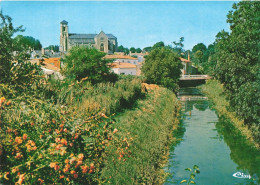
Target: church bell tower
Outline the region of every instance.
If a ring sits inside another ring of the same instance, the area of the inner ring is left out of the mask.
[[[68,22],[64,20],[61,22],[60,23],[60,52],[64,52],[68,51]]]

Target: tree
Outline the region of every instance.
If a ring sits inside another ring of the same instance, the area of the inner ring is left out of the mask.
[[[44,49],[53,50],[55,52],[59,52],[59,46],[57,45],[50,45]]]
[[[130,50],[131,53],[135,53],[136,51],[137,50],[133,47],[131,47]]]
[[[152,50],[158,48],[164,47],[165,45],[163,41],[159,41],[161,42],[157,42],[157,43],[153,45]]]
[[[19,35],[15,37],[15,41],[20,45],[24,47],[25,49],[29,49],[30,47],[30,49],[39,50],[43,47],[42,46],[39,40],[36,39],[30,36],[27,36]]]
[[[82,47],[74,47],[72,48],[71,48],[68,55],[66,55],[64,60],[63,61],[65,65],[63,72],[66,76],[73,78],[77,80],[80,80],[87,77],[89,81],[93,84],[99,83],[100,82],[111,81],[113,82],[117,80],[117,75],[113,73],[111,73],[108,64],[111,61],[107,60],[103,59],[103,58],[106,54],[102,52],[101,52],[94,48]]]
[[[207,48],[203,43],[200,43],[196,44],[194,47],[193,45],[192,52],[195,53],[199,50],[202,52],[204,52],[208,49]]]
[[[142,49],[144,50],[142,51],[147,52],[151,52],[152,48],[153,47],[146,47]]]
[[[177,84],[179,80],[181,74],[181,70],[182,66],[179,56],[169,48],[162,47],[160,48],[153,49],[147,57],[145,62],[142,68],[142,72],[147,79],[148,83],[155,83],[159,85],[162,85],[176,92],[177,90],[178,85]]]
[[[173,49],[177,54],[181,56],[182,54],[183,53],[184,53],[183,47],[184,47],[183,41],[184,43],[184,37],[181,37],[179,41],[180,42],[173,41],[173,43],[175,46],[174,45]]]
[[[124,47],[125,46],[120,45],[117,49],[117,52],[124,52],[124,54],[129,54],[129,49]]]
[[[139,48],[137,48],[136,51],[137,53],[141,53],[143,51]]]
[[[35,64],[31,64],[30,62],[26,62],[29,56],[22,46],[16,40],[12,38],[14,33],[23,31],[22,25],[16,28],[13,26],[11,17],[2,14],[1,10],[0,12],[0,69],[0,82],[9,86],[14,87],[15,91],[25,90],[27,91],[31,88],[33,83],[37,81],[40,73],[40,67]]]
[[[237,4],[233,4],[233,10],[227,16],[227,21],[230,25],[231,34],[224,31],[218,33],[216,40],[215,52],[216,62],[215,75],[224,85],[229,94],[231,105],[240,117],[244,119],[245,123],[252,128],[255,138],[258,138],[258,142],[260,142],[260,132],[255,132],[259,128],[260,116],[259,112],[260,102],[259,103],[260,95],[259,91],[260,87],[260,63],[259,59],[260,27],[260,3],[256,1],[242,1]]]

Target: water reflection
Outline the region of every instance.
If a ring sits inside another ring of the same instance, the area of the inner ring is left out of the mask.
[[[172,147],[169,162],[169,168],[168,170],[172,175],[165,184],[179,184],[180,180],[187,179],[188,175],[184,169],[188,167],[191,167],[195,164],[199,165],[201,172],[194,181],[198,184],[207,185],[222,184],[260,184],[260,153],[242,137],[240,133],[228,120],[223,117],[218,117],[216,113],[212,108],[212,103],[203,96],[198,89],[194,88],[181,89],[178,98],[185,101],[182,101],[183,113],[183,127],[174,134],[178,136],[177,142]],[[239,179],[232,176],[235,172],[241,172],[248,175],[250,174],[252,178],[250,179],[243,178]]]

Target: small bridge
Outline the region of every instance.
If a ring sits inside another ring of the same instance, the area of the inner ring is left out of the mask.
[[[204,80],[209,79],[211,78],[207,75],[181,75],[180,80]]]
[[[198,96],[190,96],[184,95],[186,96],[178,96],[178,100],[179,99],[182,101],[191,101],[204,100],[208,100],[208,97]]]

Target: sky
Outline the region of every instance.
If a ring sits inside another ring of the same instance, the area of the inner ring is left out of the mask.
[[[110,33],[117,37],[118,45],[122,45],[126,47],[142,48],[154,45],[157,42],[162,41],[167,45],[171,45],[173,41],[179,41],[180,37],[184,37],[184,49],[191,49],[195,45],[202,42],[207,46],[213,43],[218,32],[223,29],[229,32],[229,25],[226,21],[226,16],[232,8],[233,1],[0,1],[0,8],[4,15],[10,16],[14,25],[17,26],[23,25],[26,31],[20,34],[33,37],[40,40],[44,48],[50,45],[59,45],[60,29],[60,22],[65,19],[68,23],[69,29],[69,33],[98,33],[102,30],[106,33]]]

